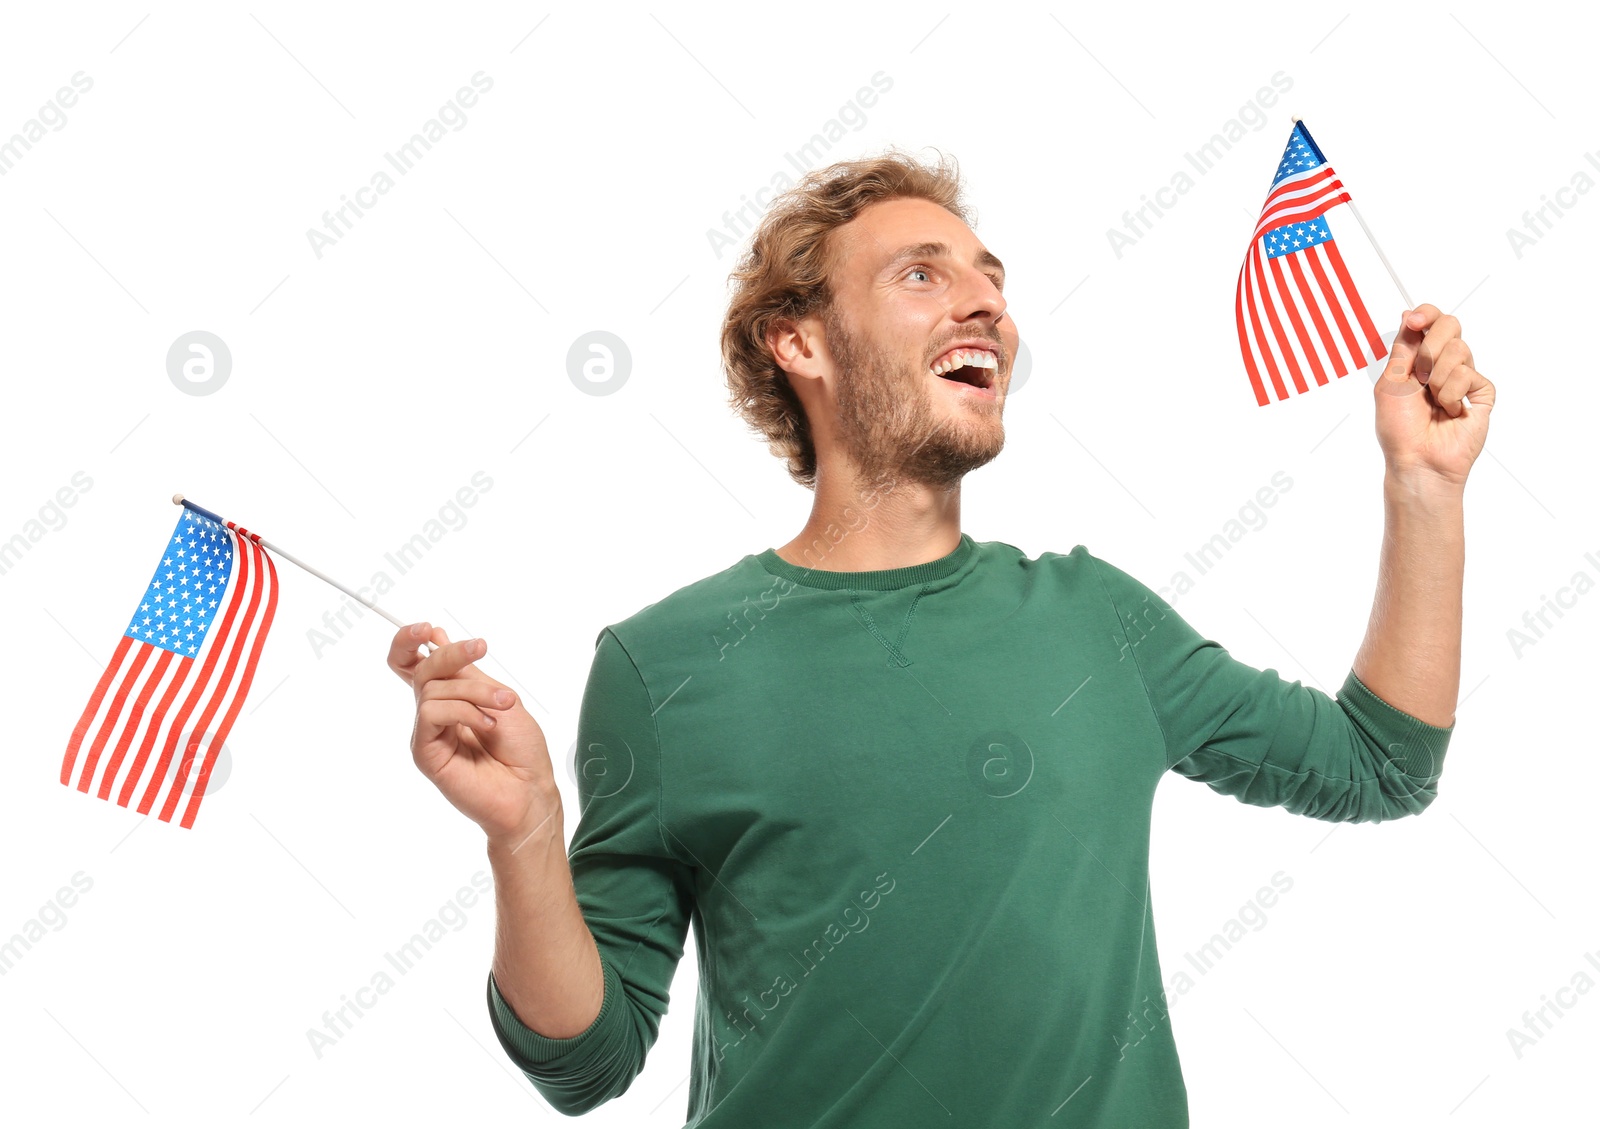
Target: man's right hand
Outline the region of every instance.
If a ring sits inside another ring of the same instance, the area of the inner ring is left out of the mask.
[[[387,665],[415,691],[416,717],[410,746],[416,766],[458,810],[480,825],[491,842],[515,848],[554,818],[559,822],[560,800],[544,735],[515,693],[471,664],[486,653],[486,643],[481,638],[451,643],[443,629],[422,622],[401,628],[393,637]],[[419,650],[429,638],[438,648],[425,656]]]

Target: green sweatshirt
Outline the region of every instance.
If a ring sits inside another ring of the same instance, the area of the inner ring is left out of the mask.
[[[1350,672],[1335,697],[1245,664],[1196,631],[1151,589],[1083,548],[1029,558],[1014,546],[963,537],[951,554],[921,565],[857,573],[801,568],[766,550],[683,588],[600,632],[578,722],[579,815],[569,848],[574,889],[603,961],[604,1002],[592,1026],[571,1038],[546,1038],[523,1024],[488,978],[490,1016],[504,1050],[558,1111],[577,1116],[626,1091],[653,1046],[688,929],[694,928],[699,976],[686,1122],[702,1129],[1063,1125],[1081,1129],[1177,1129],[1188,1125],[1186,1090],[1167,1014],[1148,880],[1150,816],[1156,786],[1169,769],[1246,803],[1336,822],[1379,821],[1419,813],[1434,799],[1449,734],[1382,701]]]

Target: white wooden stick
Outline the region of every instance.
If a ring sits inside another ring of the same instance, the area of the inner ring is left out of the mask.
[[[1352,199],[1344,201],[1366,236],[1370,244],[1385,268],[1405,302],[1408,311],[1415,309],[1416,305],[1400,280],[1392,265],[1376,240]],[[1463,411],[1470,411],[1472,404],[1465,395],[1462,400]],[[1291,115],[1294,123],[1299,124],[1301,119],[1296,115]]]
[[[251,537],[270,552],[296,565],[373,610],[397,627],[407,626],[374,602],[363,597],[358,593],[257,534],[249,533]],[[180,493],[175,493],[172,498],[173,502],[223,525],[229,524],[218,515],[188,500]],[[429,640],[424,643],[432,650],[438,646]]]
[[[1405,301],[1408,310],[1416,307],[1409,295],[1387,257],[1378,244],[1370,229],[1362,217],[1353,200],[1345,201],[1392,280]],[[1298,115],[1291,115],[1294,123],[1298,125],[1301,120]]]
[[[1415,304],[1404,287],[1387,257],[1377,243],[1370,229],[1362,217],[1353,200],[1346,200],[1346,204],[1366,235],[1374,250],[1407,304],[1407,309],[1415,309]]]

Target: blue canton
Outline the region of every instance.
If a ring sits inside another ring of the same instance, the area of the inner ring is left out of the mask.
[[[1274,186],[1291,176],[1306,172],[1325,163],[1323,155],[1300,123],[1296,123],[1273,181]]]
[[[224,526],[184,508],[170,543],[147,591],[124,634],[139,641],[191,658],[204,642],[231,574],[232,540]]]
[[[1326,242],[1332,237],[1325,219],[1320,217],[1309,221],[1285,225],[1268,231],[1263,237],[1268,258],[1276,258]]]

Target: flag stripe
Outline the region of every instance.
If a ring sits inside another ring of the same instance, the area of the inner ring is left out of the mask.
[[[242,702],[254,664],[249,662],[243,678],[239,678],[240,659],[249,641],[248,632],[252,626],[256,626],[256,639],[262,638],[261,632],[270,623],[259,623],[256,613],[263,591],[265,578],[263,566],[264,553],[253,542],[241,539],[241,557],[248,555],[256,582],[253,587],[251,601],[244,620],[244,627],[235,637],[221,681],[205,712],[193,728],[196,733],[203,736],[223,703],[225,694],[235,693],[226,715],[230,728],[235,707]],[[198,767],[195,751],[199,746],[199,738],[187,750],[163,806],[160,818],[169,819],[192,772]],[[214,733],[210,747],[206,754],[209,759],[222,743]]]
[[[1341,197],[1347,198],[1341,182],[1328,170],[1325,174],[1297,185],[1292,193],[1273,193],[1264,207],[1255,235],[1257,239],[1268,230],[1290,223],[1319,216],[1330,207],[1342,201]]]
[[[106,765],[98,793],[99,798],[104,799],[108,797],[110,789],[141,721],[150,698],[159,685],[167,668],[175,658],[174,653],[163,649],[154,666],[150,672],[127,723],[124,727],[110,762]]]
[[[1345,376],[1348,370],[1339,351],[1337,342],[1331,332],[1297,256],[1284,256],[1294,277],[1298,292],[1305,297],[1307,310],[1317,330],[1324,350],[1334,368],[1335,378]]]
[[[1247,258],[1243,274],[1245,281],[1245,290],[1253,334],[1252,341],[1255,349],[1260,355],[1279,400],[1286,399],[1288,395],[1276,362],[1269,347],[1263,330],[1260,311],[1249,269],[1253,256]]]
[[[231,689],[239,656],[246,641],[246,634],[253,622],[261,594],[261,585],[258,581],[250,586],[250,600],[240,624],[240,631],[232,637],[227,660],[219,676],[215,679],[211,694],[201,714],[190,730],[191,739],[179,761],[169,794],[159,814],[161,820],[169,820],[194,762],[194,752],[223,699]],[[236,567],[240,573],[239,584],[242,589],[253,575],[259,576],[259,550],[251,543],[236,539]],[[141,811],[148,807],[163,780],[163,775],[159,772],[152,778]],[[213,655],[220,655],[225,641],[230,640],[225,625]],[[176,744],[177,735],[169,735],[169,748]]]
[[[1240,342],[1241,351],[1252,387],[1255,393],[1258,405],[1267,405],[1268,399],[1247,336],[1243,305],[1244,286],[1245,274],[1241,271],[1240,281],[1236,289],[1236,324]]]
[[[150,723],[146,728],[139,747],[116,801],[121,806],[127,807],[132,793],[142,775],[147,760],[155,742],[162,731],[163,720],[169,716],[168,711],[187,680],[195,665],[194,660],[181,657],[177,660],[174,676],[168,683]]]
[[[1295,292],[1289,288],[1281,265],[1281,257],[1269,259],[1276,291],[1284,298],[1284,310],[1294,330],[1304,357],[1318,385],[1327,384],[1328,380],[1317,353],[1316,348],[1308,334],[1298,306]]]
[[[1351,200],[1347,192],[1339,195],[1319,200],[1314,204],[1292,212],[1281,212],[1273,215],[1270,222],[1263,225],[1257,233],[1258,239],[1267,232],[1277,228],[1297,223],[1303,223],[1320,218],[1333,207]]]
[[[1386,354],[1381,338],[1357,292],[1342,257],[1333,241],[1329,240],[1323,246],[1334,269],[1371,348],[1371,360],[1382,359]]]
[[[1307,391],[1305,380],[1284,332],[1272,294],[1267,286],[1261,262],[1261,251],[1259,241],[1253,250],[1252,259],[1258,287],[1261,289],[1266,316],[1280,349],[1285,366],[1299,393]]]
[[[1318,252],[1321,248],[1314,248],[1307,252],[1307,263],[1316,279],[1339,329],[1345,344],[1358,366],[1362,356],[1358,338],[1354,334],[1348,319],[1323,266]]]
[[[1302,194],[1331,179],[1337,181],[1334,172],[1329,166],[1322,166],[1310,172],[1295,175],[1280,182],[1270,191],[1266,202],[1269,207],[1274,206],[1290,195]]]
[[[232,728],[252,683],[263,646],[274,617],[278,596],[278,586],[275,565],[270,556],[251,541],[249,545],[257,556],[257,575],[264,575],[267,581],[267,603],[256,630],[249,655],[237,684],[237,689],[225,715],[215,731],[194,785],[190,799],[181,820],[181,826],[191,828],[205,791],[215,760]],[[173,803],[169,797],[168,811]],[[179,789],[175,785],[173,797]]]
[[[177,744],[182,739],[187,721],[212,681],[212,676],[224,645],[230,637],[230,630],[237,616],[249,578],[249,564],[247,555],[237,551],[237,542],[230,533],[229,539],[234,542],[234,574],[232,580],[232,594],[223,623],[214,627],[203,665],[173,721],[162,750],[137,809],[142,814],[148,813],[161,783],[167,773]]]
[[[128,694],[150,654],[150,648],[138,648],[134,653],[133,660],[126,676],[120,680],[109,707],[107,724],[98,731],[86,757],[77,790],[87,792],[94,770],[104,746],[124,707]]]
[[[102,674],[72,734],[63,760],[60,781],[63,785],[69,785],[72,771],[80,745],[89,728],[114,677],[116,668],[133,642],[131,638],[125,635],[119,641],[112,659]]]

